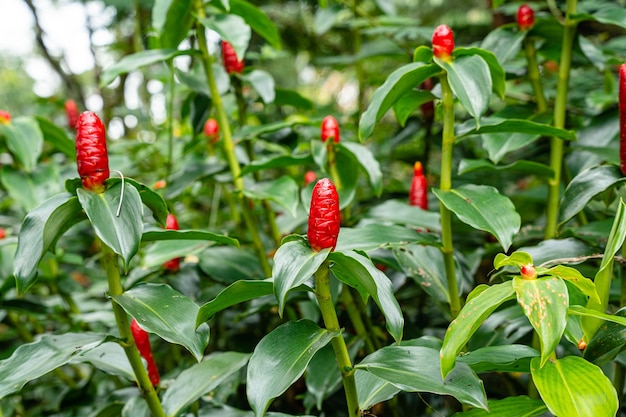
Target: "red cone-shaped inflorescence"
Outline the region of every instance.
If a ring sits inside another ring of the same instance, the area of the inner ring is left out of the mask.
[[[226,72],[230,74],[235,73],[242,73],[244,68],[244,64],[243,60],[239,60],[234,49],[230,43],[226,41],[222,41],[221,48],[223,64]]]
[[[77,164],[78,172],[84,188],[92,191],[99,192],[104,191],[104,182],[110,176],[109,168],[104,125],[96,114],[87,110],[79,116],[76,126],[76,138]]]
[[[149,339],[149,334],[141,328],[135,319],[133,318],[131,322],[131,332],[136,345],[140,354],[147,362],[147,370],[149,378],[153,386],[158,386],[160,381],[160,377],[158,369],[154,360]]]
[[[454,36],[452,30],[446,25],[439,25],[434,31],[432,38],[432,44],[434,56],[440,59],[448,61],[450,60],[454,47]]]
[[[217,143],[219,136],[219,127],[217,122],[214,118],[210,118],[205,121],[204,127],[204,134],[210,143]]]
[[[180,268],[181,258],[174,258],[164,263],[163,266],[166,269],[176,273]],[[170,213],[166,219],[166,230],[179,230],[179,225],[177,219],[174,214]]]
[[[310,246],[316,251],[328,248],[332,250],[335,248],[340,228],[340,210],[338,193],[334,184],[327,178],[323,178],[317,182],[313,190],[310,209],[307,234]]]
[[[423,168],[421,162],[416,162],[414,165],[414,170],[409,196],[409,204],[412,206],[416,206],[427,211],[428,207],[428,184],[423,172]]]
[[[321,125],[321,138],[322,142],[326,142],[331,136],[336,144],[340,142],[340,134],[339,125],[337,121],[334,117],[329,115],[324,118]]]
[[[317,175],[314,171],[308,170],[310,171],[305,172],[304,177],[304,181],[305,185],[307,185],[317,180]]]
[[[622,174],[626,175],[626,64],[622,64],[619,68],[619,155],[620,165],[622,169]]]
[[[11,121],[11,115],[8,111],[2,110],[0,110],[0,124],[9,124]]]
[[[537,274],[536,269],[533,264],[526,264],[528,265],[523,265],[520,267],[520,271],[523,278],[526,279],[532,280],[537,278]]]
[[[79,118],[79,114],[77,105],[74,100],[68,99],[70,100],[66,100],[64,105],[66,114],[68,127],[71,129],[75,129]]]
[[[517,23],[520,29],[524,31],[528,30],[532,28],[534,24],[534,12],[532,8],[525,4],[524,4],[519,7],[516,15]]]

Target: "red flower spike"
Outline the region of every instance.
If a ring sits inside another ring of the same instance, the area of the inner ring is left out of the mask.
[[[234,49],[230,43],[226,41],[222,41],[221,48],[223,64],[225,69],[228,74],[237,73],[242,73],[244,66],[244,62],[239,60]]]
[[[163,267],[168,270],[174,272],[178,271],[180,268],[181,258],[175,258],[163,263]],[[177,219],[174,214],[170,213],[166,219],[166,230],[179,230],[179,225]]]
[[[411,206],[415,206],[419,207],[424,210],[428,210],[428,186],[427,181],[423,173],[423,168],[421,162],[416,162],[414,165],[414,172],[409,195],[409,203]]]
[[[340,134],[339,125],[337,121],[334,117],[329,115],[324,118],[321,125],[321,138],[322,142],[326,142],[331,136],[336,144],[340,142]]]
[[[104,191],[104,182],[110,176],[108,161],[108,154],[106,145],[105,130],[104,126],[98,116],[94,112],[86,111],[79,116],[76,126],[76,134],[77,168],[84,188],[99,193]]]
[[[167,182],[164,180],[157,180],[153,185],[154,190],[162,189],[166,187],[167,186]]]
[[[446,25],[439,25],[434,31],[432,38],[432,42],[433,52],[435,57],[443,60],[450,61],[451,57],[454,47],[454,36],[452,30]]]
[[[2,110],[0,110],[0,124],[9,124],[11,121],[11,115],[8,111]]]
[[[307,185],[313,182],[317,179],[317,175],[314,171],[308,170],[304,175],[304,181],[305,185]]]
[[[71,129],[75,129],[78,121],[79,115],[77,104],[74,100],[68,99],[70,100],[66,100],[64,106],[67,119],[68,127]]]
[[[579,350],[584,351],[586,349],[587,345],[587,343],[582,339],[578,342],[578,346]]]
[[[6,237],[6,232],[4,228],[0,228],[0,239],[5,239]]]
[[[516,17],[517,19],[517,23],[521,31],[526,31],[532,28],[534,24],[534,12],[532,8],[525,4],[524,4],[519,7]]]
[[[535,268],[533,264],[529,264],[525,265],[522,265],[520,269],[522,278],[530,280],[538,278],[537,277],[537,273]]]
[[[622,174],[626,175],[626,64],[622,64],[619,68],[619,155],[620,165],[622,169]]]
[[[149,378],[153,386],[158,386],[160,381],[160,377],[158,369],[154,360],[148,333],[140,327],[136,320],[133,318],[131,322],[131,332],[136,345],[140,354],[147,362],[147,369]]]
[[[204,136],[208,139],[210,143],[216,143],[219,138],[219,127],[217,122],[214,118],[210,118],[205,121],[204,127]]]
[[[327,178],[323,178],[317,182],[313,189],[308,224],[308,230],[307,234],[310,246],[316,251],[328,248],[332,251],[335,248],[340,228],[340,210],[338,193],[334,184]]]

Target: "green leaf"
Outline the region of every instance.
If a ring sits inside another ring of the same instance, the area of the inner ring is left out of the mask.
[[[383,348],[369,355],[360,363],[354,367],[358,370],[365,370],[388,381],[404,391],[413,392],[429,392],[437,394],[453,396],[464,404],[487,409],[487,399],[482,382],[466,364],[458,363],[445,380],[441,380],[441,373],[439,361],[439,352],[435,349],[419,346],[405,346],[391,345]]]
[[[241,175],[244,176],[251,173],[267,169],[285,168],[292,166],[305,166],[313,162],[310,154],[304,155],[286,155],[272,156],[268,158],[255,160],[253,161],[242,169]]]
[[[530,362],[532,358],[540,356],[539,352],[529,346],[523,345],[500,345],[498,346],[487,346],[465,354],[459,357],[458,361],[468,364],[476,373],[489,372],[521,372],[530,373]]]
[[[92,225],[97,236],[110,248],[116,253],[121,256],[126,270],[129,268],[130,261],[138,250],[143,228],[143,207],[139,193],[136,188],[130,185],[122,187],[122,182],[107,189],[102,193],[97,193],[84,189],[77,189],[77,195],[81,205]],[[123,200],[118,217],[117,213],[122,189],[124,190]]]
[[[206,249],[201,253],[199,265],[203,272],[219,282],[230,284],[239,280],[247,280],[266,279],[265,275],[259,263],[257,255],[251,250],[237,248],[230,246],[214,246]]]
[[[140,67],[150,65],[156,63],[165,62],[177,56],[194,54],[196,52],[192,50],[162,49],[152,49],[134,53],[126,56],[108,67],[102,73],[100,79],[100,86],[108,86],[117,76],[139,69]]]
[[[30,211],[47,199],[63,191],[60,186],[61,180],[57,165],[55,163],[46,165],[40,164],[35,167],[33,171],[29,172],[7,165],[0,167],[0,180],[8,193],[17,205],[21,206],[26,211]]]
[[[445,304],[449,304],[449,294],[442,251],[437,247],[420,245],[418,244],[409,244],[393,248],[393,253],[404,273],[411,278],[421,286],[425,292],[438,301]]]
[[[143,233],[142,238],[142,242],[162,241],[173,240],[211,241],[217,243],[239,247],[239,243],[238,240],[227,236],[206,231],[196,230],[151,230]]]
[[[294,217],[296,217],[299,204],[299,188],[294,179],[288,176],[282,176],[274,180],[266,182],[259,182],[245,188],[243,192],[246,196],[253,199],[274,201],[277,204],[285,209]]]
[[[491,286],[479,285],[469,294],[467,302],[457,317],[451,323],[447,329],[441,350],[441,375],[446,377],[454,367],[456,361],[456,357],[466,344],[469,339],[482,323],[498,306],[514,297],[514,290],[512,285],[512,281],[507,281]]]
[[[0,125],[0,135],[5,137],[7,146],[12,155],[17,159],[26,172],[31,172],[35,167],[43,148],[43,136],[36,119],[28,117],[19,117],[14,119],[8,124]]]
[[[346,284],[358,290],[365,301],[370,295],[385,317],[387,330],[398,343],[402,339],[404,324],[404,320],[401,309],[394,295],[393,287],[389,278],[382,272],[376,268],[370,259],[353,251],[346,251],[342,252],[332,252],[328,258],[335,263],[330,270],[337,278]]]
[[[263,416],[271,401],[286,391],[304,372],[309,362],[315,353],[326,345],[335,337],[342,337],[339,331],[333,332],[320,328],[313,322],[306,320],[301,320],[296,322],[288,322],[278,327],[262,339],[256,347],[248,364],[247,377],[247,397],[256,417]]]
[[[609,6],[607,7],[603,7],[594,12],[590,17],[595,20],[601,23],[614,25],[619,26],[626,29],[626,12],[623,8],[619,7],[613,7]]]
[[[357,143],[351,142],[342,142],[337,145],[337,147],[351,153],[358,162],[363,170],[367,173],[370,183],[376,195],[379,196],[382,192],[382,173],[379,162],[374,156],[369,149]]]
[[[232,14],[215,14],[207,18],[203,18],[197,17],[198,21],[206,28],[215,31],[219,35],[222,40],[229,42],[234,49],[239,60],[243,60],[251,38],[251,29],[242,17]]]
[[[85,219],[81,206],[77,198],[68,193],[63,193],[47,200],[26,215],[21,227],[13,267],[13,273],[16,278],[17,292],[22,295],[35,283],[38,264],[48,250],[52,248],[60,236],[73,225]]]
[[[481,44],[482,49],[491,51],[496,57],[499,63],[502,65],[506,63],[517,55],[520,51],[522,46],[522,42],[526,35],[525,31],[513,30],[514,25],[502,25],[489,33],[483,40]]]
[[[541,344],[541,367],[549,359],[561,339],[567,323],[568,295],[567,287],[563,280],[554,277],[534,279],[525,279],[518,276],[513,278],[513,287],[516,292],[517,300],[539,337]]]
[[[432,62],[433,56],[433,52],[431,48],[425,45],[422,45],[417,47],[414,51],[413,56],[413,62],[419,62],[427,64]]]
[[[234,352],[217,352],[208,356],[201,362],[185,369],[184,371],[179,374],[166,390],[162,400],[163,409],[166,415],[171,416],[178,416],[188,406],[205,394],[215,389],[229,377],[246,365],[250,356],[249,354]]]
[[[356,250],[369,251],[380,248],[392,247],[408,243],[437,244],[437,240],[433,236],[400,226],[371,223],[361,227],[349,228],[345,227],[340,229],[336,249],[336,251],[343,251]]]
[[[66,333],[61,335],[44,334],[37,341],[19,346],[9,358],[0,361],[0,400],[10,394],[20,391],[25,384],[44,375],[53,370],[69,362],[74,356],[85,352],[98,346],[107,339],[105,335],[90,333]]]
[[[623,324],[618,324],[614,322],[606,322],[600,326],[598,330],[588,344],[583,353],[584,358],[600,366],[613,360],[621,352],[626,348],[626,326]],[[626,310],[623,308],[616,312],[615,317],[624,318]],[[573,314],[571,310],[568,313]],[[598,313],[592,310],[591,312]]]
[[[191,15],[192,4],[192,0],[167,0],[165,1],[157,0],[153,8],[153,20],[155,28],[159,34],[159,44],[161,48],[177,48],[181,41],[187,37],[193,23],[192,13]],[[158,19],[154,22],[156,16]],[[163,22],[163,14],[165,14]]]
[[[453,417],[509,417],[513,416],[518,417],[535,417],[545,414],[547,408],[541,399],[532,399],[526,396],[515,396],[497,400],[489,400],[487,404],[489,411],[478,409],[454,414]]]
[[[559,217],[561,225],[566,222],[584,209],[587,204],[596,196],[610,188],[625,181],[626,180],[617,166],[611,165],[602,165],[589,168],[581,172],[570,182],[565,190],[561,199]]]
[[[389,75],[383,85],[376,90],[366,111],[362,114],[359,124],[359,138],[362,142],[371,136],[375,126],[378,122],[399,98],[412,89],[417,87],[422,82],[438,73],[440,70],[438,66],[434,64],[426,65],[420,62],[416,62],[402,66]]]
[[[56,125],[46,118],[39,116],[35,116],[35,118],[43,135],[43,139],[50,144],[57,150],[65,154],[71,160],[76,160],[76,149],[74,140],[70,139],[64,130]]]
[[[357,394],[359,402],[359,408],[362,410],[367,410],[379,403],[392,398],[402,390],[386,380],[379,377],[369,372],[355,372],[355,380],[357,387]]]
[[[442,68],[446,70],[449,83],[454,94],[463,106],[475,120],[478,126],[481,116],[487,109],[492,90],[492,81],[488,65],[482,57],[478,55],[461,56],[453,61],[448,62],[435,58],[435,62]]]
[[[166,203],[162,196],[147,186],[131,178],[124,178],[124,181],[128,184],[132,185],[139,193],[142,203],[148,207],[152,212],[154,218],[161,226],[165,227],[167,218],[169,211]],[[110,178],[106,180],[107,188],[122,182],[121,178]]]
[[[531,370],[533,381],[546,405],[551,413],[558,416],[578,417],[601,416],[615,416],[618,409],[618,400],[616,392],[609,379],[605,376],[600,368],[577,356],[568,356],[561,359],[551,359],[541,368],[539,358],[532,359]]]
[[[512,242],[513,236],[519,231],[521,224],[521,219],[510,199],[500,194],[497,189],[490,186],[467,184],[455,189],[444,191],[433,188],[433,192],[446,207],[457,215],[461,221],[477,229],[487,231],[496,237],[504,250],[508,250]]]
[[[209,339],[209,330],[207,325],[200,326],[197,331],[195,323],[199,308],[190,298],[184,296],[167,285],[163,284],[141,284],[112,299],[118,304],[140,324],[146,331],[156,334],[168,342],[182,345],[193,354],[197,361],[201,360]]]
[[[179,171],[173,174],[171,179],[168,183],[166,190],[166,199],[173,199],[179,196],[184,190],[195,182],[222,172],[227,169],[227,165],[225,163],[214,158],[209,158],[207,162],[200,162],[194,161],[187,164]]]
[[[541,271],[541,274],[546,274],[560,278],[569,282],[581,291],[585,295],[599,303],[601,302],[593,281],[585,277],[575,268],[560,265],[555,267],[551,268],[546,271]]]
[[[279,309],[279,313],[282,317],[287,294],[290,290],[302,284],[312,277],[329,255],[331,249],[324,249],[315,253],[304,239],[299,239],[290,241],[281,245],[276,252],[274,258],[273,276],[274,280],[274,293],[278,301]]]
[[[410,90],[397,101],[393,106],[393,110],[396,118],[401,126],[404,127],[408,118],[412,115],[414,111],[424,104],[432,101],[436,98],[430,91],[420,90]]]
[[[531,255],[526,252],[520,251],[516,251],[508,256],[502,253],[497,254],[494,260],[494,268],[499,269],[505,266],[514,266],[520,268],[525,265],[533,265],[533,260]]]
[[[269,104],[274,102],[275,96],[275,83],[274,79],[271,74],[263,70],[256,69],[242,76],[251,84],[253,88],[259,95],[265,104]]]
[[[500,175],[500,172],[503,172],[519,174],[532,175],[540,177],[551,178],[554,176],[554,171],[548,166],[544,164],[532,161],[520,160],[507,165],[496,165],[484,159],[472,160],[474,159],[462,159],[459,164],[458,173],[462,175],[475,172],[490,173],[494,175]]]
[[[218,312],[237,304],[255,299],[263,296],[272,295],[274,286],[272,278],[264,280],[240,280],[233,283],[222,291],[212,300],[206,303],[199,308],[198,315],[196,321],[196,326],[210,319]]]
[[[360,163],[354,154],[347,151],[345,147],[336,146],[335,161],[341,185],[337,189],[339,197],[340,207],[342,210],[350,205],[355,197],[358,184],[359,171]],[[309,205],[306,206],[308,209]]]
[[[94,348],[76,355],[71,359],[70,363],[89,363],[99,370],[111,375],[119,376],[131,381],[135,381],[135,375],[126,355],[119,343],[115,342],[105,342]]]
[[[488,66],[489,72],[492,82],[493,88],[493,92],[497,94],[501,99],[505,99],[506,79],[505,72],[495,54],[488,50],[481,48],[472,48],[458,47],[454,49],[453,54],[454,60],[458,60],[460,57],[471,56],[478,56],[482,58]]]
[[[308,365],[305,376],[305,381],[308,392],[314,397],[317,409],[321,411],[322,407],[323,401],[332,394],[340,387],[342,382],[341,373],[338,367],[333,347],[330,345],[326,345],[315,354]]]
[[[263,38],[275,49],[280,50],[281,48],[281,41],[280,34],[274,22],[261,10],[247,1],[239,0],[230,0],[230,12],[236,14],[243,18],[246,23],[259,35]]]
[[[208,248],[211,244],[211,240],[161,240],[149,246],[145,251],[141,265],[144,268],[149,268],[160,265],[172,259],[195,255],[196,255]]]
[[[574,131],[557,128],[546,124],[524,119],[508,119],[504,120],[500,118],[490,117],[481,120],[481,124],[477,127],[474,121],[466,123],[457,133],[458,137],[461,138],[477,134],[498,133],[517,133],[521,135],[516,138],[514,143],[510,144],[507,143],[507,152],[518,149],[526,145],[541,136],[551,136],[558,137],[564,140],[576,141],[576,134]],[[533,135],[533,139],[527,138],[525,134]]]
[[[623,316],[612,315],[600,312],[599,311],[577,305],[572,305],[568,310],[568,314],[573,315],[577,315],[585,317],[591,317],[618,324],[622,326],[626,326],[626,318],[622,317]]]
[[[436,232],[440,231],[440,220],[438,212],[424,210],[418,207],[410,206],[407,198],[405,201],[395,200],[387,200],[381,204],[373,207],[367,212],[367,217],[384,222],[390,222],[394,224],[401,224],[415,228],[419,228]],[[339,238],[341,241],[342,237],[340,234]]]

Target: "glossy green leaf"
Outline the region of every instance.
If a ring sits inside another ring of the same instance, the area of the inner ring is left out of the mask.
[[[336,165],[340,180],[340,186],[337,187],[339,197],[340,207],[342,210],[351,204],[355,197],[358,184],[360,166],[360,162],[352,152],[348,152],[345,147],[336,146],[335,149],[336,150],[335,157]]]
[[[394,255],[403,272],[419,284],[425,292],[438,301],[447,304],[449,303],[449,294],[442,252],[438,247],[410,244],[397,247],[393,249]]]
[[[375,91],[370,104],[367,109],[361,116],[359,124],[359,138],[362,142],[371,136],[375,126],[378,122],[397,100],[407,92],[416,87],[422,82],[438,73],[440,70],[438,66],[433,64],[426,65],[420,62],[416,62],[400,67],[388,76],[384,84]]]
[[[561,225],[584,209],[587,204],[597,195],[614,186],[625,181],[626,179],[622,174],[618,166],[611,165],[600,165],[588,169],[581,172],[570,182],[565,190],[561,199],[559,218]]]
[[[486,346],[459,356],[458,361],[468,364],[476,373],[487,372],[521,372],[530,373],[530,362],[532,358],[540,356],[539,352],[529,346],[523,345],[501,345],[499,346]]]
[[[476,375],[466,364],[458,363],[446,378],[442,381],[439,360],[439,352],[435,349],[419,346],[404,346],[392,345],[381,349],[369,355],[354,368],[358,370],[365,370],[388,381],[404,391],[413,392],[429,392],[437,394],[453,396],[464,404],[486,409],[487,405],[487,400],[482,381]]]
[[[192,0],[165,0],[167,1],[157,0],[153,9],[153,23],[155,23],[155,28],[159,34],[159,46],[162,48],[177,48],[182,40],[186,38],[192,26],[193,22],[191,11],[193,4]],[[163,23],[161,23],[163,14],[165,14]],[[155,21],[155,17],[159,18]]]
[[[622,317],[623,316],[612,315],[600,312],[599,311],[577,305],[572,305],[568,310],[568,314],[573,315],[577,315],[585,317],[591,317],[599,319],[610,322],[619,324],[626,327],[626,318]]]
[[[100,79],[100,86],[108,86],[117,76],[136,70],[143,66],[150,65],[156,63],[165,62],[177,56],[194,54],[195,52],[191,50],[163,49],[152,49],[134,53],[126,56],[108,67],[102,72]]]
[[[342,383],[341,373],[338,367],[333,347],[330,345],[326,345],[315,354],[309,363],[305,375],[305,381],[307,390],[315,399],[316,406],[321,412],[323,401],[340,387]]]
[[[43,139],[57,150],[65,154],[71,160],[76,160],[76,150],[75,141],[69,138],[66,132],[46,118],[39,116],[35,116],[35,118],[43,135]]]
[[[244,20],[252,29],[255,32],[263,38],[274,48],[280,50],[281,48],[281,41],[279,32],[274,22],[261,10],[249,2],[242,0],[229,0],[231,13],[235,14],[243,18]]]
[[[250,83],[253,88],[259,95],[265,104],[269,104],[274,102],[275,96],[275,83],[274,78],[267,71],[256,69],[246,74],[242,77]]]
[[[492,81],[488,65],[483,58],[477,55],[461,56],[452,62],[448,62],[435,58],[435,62],[442,68],[446,70],[449,83],[454,94],[463,106],[479,125],[480,116],[487,110],[492,90]]]
[[[567,323],[568,295],[566,284],[560,279],[554,277],[534,279],[525,279],[518,276],[513,278],[513,287],[516,292],[517,300],[539,337],[541,344],[541,365],[543,366],[555,349],[561,339]]]
[[[318,252],[313,251],[304,239],[299,239],[290,241],[281,245],[276,252],[274,256],[273,279],[274,277],[274,293],[278,301],[279,309],[279,314],[282,316],[287,294],[292,289],[302,284],[312,277],[329,255],[331,249],[324,249]]]
[[[496,57],[499,63],[502,65],[516,56],[520,51],[522,46],[522,42],[526,35],[525,32],[518,30],[513,30],[514,25],[502,25],[489,33],[483,40],[481,44],[482,49],[491,51]]]
[[[515,251],[510,255],[506,255],[503,253],[498,253],[494,259],[494,268],[499,269],[505,266],[514,266],[520,268],[525,265],[533,265],[533,260],[531,256],[527,252],[519,251]]]
[[[122,377],[129,381],[135,381],[135,376],[133,370],[123,349],[119,343],[115,342],[103,343],[94,348],[76,355],[71,359],[70,363],[89,363],[97,369],[108,374]]]
[[[519,160],[507,165],[496,165],[484,159],[472,160],[474,159],[462,159],[459,164],[458,171],[459,175],[463,175],[469,173],[481,172],[486,173],[490,173],[494,175],[500,175],[499,172],[503,172],[519,174],[533,175],[539,177],[552,178],[554,175],[554,171],[548,166],[544,164],[532,161]]]
[[[229,42],[235,51],[239,60],[243,60],[251,38],[251,29],[242,17],[232,14],[214,14],[206,18],[197,18],[200,23],[206,28],[215,31],[219,35],[222,40]]]
[[[355,380],[357,387],[357,394],[359,402],[359,408],[362,410],[367,410],[379,403],[392,398],[402,390],[388,381],[369,372],[355,372]]]
[[[408,118],[421,106],[426,103],[431,102],[436,98],[430,91],[420,90],[410,90],[397,101],[393,106],[393,112],[400,126],[404,127]]]
[[[266,182],[259,182],[245,188],[243,192],[249,198],[261,200],[269,200],[274,202],[289,212],[292,216],[296,217],[299,204],[299,188],[294,179],[288,176],[282,176],[274,180]]]
[[[626,348],[626,325],[613,322],[605,322],[599,328],[584,350],[583,357],[597,365],[602,365],[613,360],[616,356]],[[623,308],[616,312],[615,317],[625,318],[626,310]]]
[[[487,65],[492,82],[493,88],[493,92],[498,95],[501,99],[505,99],[506,79],[505,72],[497,58],[493,52],[486,49],[472,47],[468,48],[464,47],[456,47],[453,52],[454,61],[467,56],[478,56],[484,60]]]
[[[610,381],[597,366],[577,356],[569,356],[559,359],[551,359],[541,368],[539,358],[532,359],[531,372],[533,381],[543,400],[552,414],[559,416],[578,417],[601,416],[615,416],[618,409],[618,399],[615,390]]]
[[[177,416],[187,407],[202,396],[218,387],[224,381],[230,376],[237,372],[247,364],[250,355],[236,352],[217,352],[208,356],[201,362],[185,369],[176,378],[168,387],[163,397],[162,402],[163,409],[166,415],[171,416]]]
[[[235,246],[239,247],[239,243],[238,240],[227,236],[206,231],[198,230],[151,230],[143,233],[142,238],[142,242],[162,241],[173,240],[211,241],[216,243]]]
[[[9,165],[0,166],[0,180],[5,189],[16,205],[21,206],[24,211],[31,211],[46,200],[63,191],[61,187],[61,178],[56,164],[39,164],[32,172],[27,172]]]
[[[379,248],[392,247],[409,243],[415,243],[436,245],[438,242],[434,236],[396,225],[387,225],[372,223],[364,226],[351,228],[343,227],[340,231],[337,242],[336,251],[358,250],[369,251]]]
[[[496,237],[504,250],[508,250],[512,242],[513,236],[519,231],[521,224],[521,219],[510,199],[500,194],[497,189],[490,186],[468,184],[446,192],[433,188],[433,192],[446,207],[457,215],[461,221],[477,229],[487,231]]]
[[[333,252],[328,256],[334,263],[330,271],[340,280],[351,287],[356,288],[365,300],[367,296],[371,296],[383,314],[386,320],[386,328],[393,338],[398,342],[402,339],[404,324],[404,320],[401,309],[395,297],[393,287],[391,281],[385,274],[375,267],[370,259],[353,251],[345,251],[341,252]]]
[[[422,45],[417,47],[414,51],[413,56],[413,62],[431,63],[433,56],[433,51],[431,47],[424,45]]]
[[[602,7],[597,10],[593,13],[589,15],[584,15],[584,17],[590,19],[595,20],[601,23],[615,25],[626,29],[626,12],[623,8],[610,5],[607,2],[607,6]]]
[[[167,218],[169,211],[166,203],[162,196],[149,187],[131,178],[124,178],[124,181],[128,184],[132,185],[139,193],[142,203],[151,210],[154,218],[161,226],[165,227]],[[107,187],[108,187],[121,183],[121,178],[109,178],[106,182]]]
[[[265,280],[240,280],[233,283],[222,291],[212,300],[206,303],[199,308],[198,315],[196,321],[197,326],[210,319],[218,312],[237,304],[255,299],[264,296],[273,294],[273,280],[267,279]]]
[[[513,396],[499,400],[489,400],[487,404],[489,411],[481,409],[476,409],[469,411],[455,413],[452,417],[509,417],[513,416],[518,417],[534,417],[544,415],[548,409],[541,399],[532,399],[526,396]]]
[[[227,165],[222,161],[220,161],[215,158],[209,158],[207,162],[194,161],[187,164],[179,171],[174,173],[166,188],[166,199],[173,199],[177,197],[188,187],[197,181],[214,175],[222,172],[227,169]]]
[[[267,278],[259,264],[258,258],[253,250],[241,249],[230,246],[212,246],[201,252],[199,265],[202,271],[213,279],[226,284],[230,284],[239,280],[259,280]]]
[[[234,132],[233,137],[234,140],[247,140],[265,135],[285,129],[292,129],[296,126],[308,123],[310,119],[300,116],[295,116],[282,121],[268,123],[261,125],[249,126],[245,126]]]
[[[266,159],[260,159],[252,161],[251,163],[243,167],[241,175],[244,176],[251,173],[267,169],[285,168],[292,166],[305,166],[312,163],[311,155],[285,155],[273,156]]]
[[[436,232],[440,231],[440,218],[438,212],[424,210],[418,207],[410,206],[407,197],[406,201],[394,200],[388,200],[371,208],[367,213],[367,217],[384,222],[389,222],[395,224],[402,224],[408,226],[429,230]]]
[[[376,195],[379,196],[382,192],[382,172],[378,161],[369,149],[364,146],[357,143],[344,141],[338,144],[337,147],[353,154],[354,158],[359,163],[361,167],[367,174],[371,185]]]
[[[97,193],[84,189],[77,189],[77,195],[81,205],[92,225],[96,234],[109,248],[122,257],[125,269],[129,268],[130,261],[138,250],[143,228],[143,207],[139,193],[136,188],[128,184],[124,186],[123,200],[120,206],[120,199],[122,195],[122,182],[106,189],[103,193]],[[118,207],[122,207],[117,216]]]
[[[581,291],[582,293],[590,298],[595,300],[599,303],[601,302],[594,283],[591,279],[584,277],[577,269],[561,265],[557,266],[541,272],[543,273],[560,278],[569,282]]]
[[[172,259],[197,255],[212,245],[211,240],[162,240],[156,242],[145,249],[141,265],[144,268],[149,268],[160,265]]]
[[[51,249],[61,235],[73,225],[85,219],[81,206],[77,198],[68,193],[62,193],[47,200],[26,215],[21,227],[13,267],[13,273],[16,279],[17,290],[19,294],[25,293],[35,281],[38,265],[47,251]]]
[[[447,329],[441,350],[441,375],[446,377],[454,367],[457,355],[466,344],[470,338],[482,323],[498,306],[514,297],[515,292],[513,288],[512,281],[507,281],[491,286],[481,285],[475,288],[468,297],[468,301],[462,309],[457,318],[453,320]]]
[[[207,325],[200,326],[196,331],[196,319],[199,308],[191,299],[184,296],[167,285],[163,284],[143,284],[126,291],[121,295],[113,297],[114,301],[118,304],[140,324],[142,328],[151,333],[155,333],[166,341],[184,346],[199,362],[202,358],[204,350],[209,342],[209,330]]]
[[[0,125],[0,137],[4,136],[8,149],[26,172],[31,172],[36,165],[43,148],[43,136],[36,119],[28,117],[19,117],[14,119],[10,123]]]
[[[282,106],[288,105],[300,110],[313,110],[314,107],[313,102],[303,95],[296,91],[289,89],[277,87],[275,89],[276,98],[275,96],[275,104]]]
[[[0,361],[0,399],[10,394],[20,391],[25,384],[44,375],[53,370],[69,362],[74,356],[94,348],[98,346],[106,340],[106,335],[91,333],[66,333],[59,335],[44,334],[34,342],[19,346],[7,359]]]
[[[576,141],[576,135],[574,131],[556,128],[547,124],[536,122],[531,120],[517,119],[508,119],[494,118],[490,117],[482,120],[480,126],[477,127],[474,121],[466,123],[457,133],[459,138],[465,137],[478,134],[497,133],[518,133],[521,135],[511,143],[506,143],[507,149],[502,155],[497,155],[501,158],[504,153],[518,149],[530,143],[535,140],[540,136],[554,136],[566,140]],[[524,136],[526,134],[534,136],[532,138]],[[494,146],[498,144],[497,141]]]
[[[271,401],[286,391],[304,372],[309,362],[315,353],[326,345],[335,337],[341,337],[339,331],[333,332],[321,328],[311,321],[305,320],[294,322],[288,322],[278,327],[264,337],[256,347],[248,364],[247,377],[247,397],[255,417],[260,417],[264,415]]]

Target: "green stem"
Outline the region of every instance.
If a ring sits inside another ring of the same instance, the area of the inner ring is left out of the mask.
[[[536,52],[533,40],[528,37],[524,38],[524,48],[528,66],[528,75],[535,97],[537,104],[537,109],[538,113],[545,113],[548,109],[548,105],[544,93],[539,68],[536,57]]]
[[[173,113],[175,94],[175,80],[173,58],[167,61],[169,73],[169,98],[167,106],[168,120],[169,120],[168,127],[168,145],[167,149],[166,174],[166,178],[169,178],[172,172],[173,162],[173,154],[174,132],[174,117]]]
[[[365,326],[358,308],[355,303],[354,299],[348,286],[344,285],[340,294],[340,301],[342,302],[358,336],[364,340],[367,354],[370,354],[377,350]]]
[[[575,37],[577,22],[570,17],[575,14],[577,9],[577,0],[567,0],[567,12],[564,24],[564,30],[562,43],[553,120],[554,126],[558,128],[564,128],[565,124],[568,86],[571,63],[573,42]],[[548,182],[548,195],[546,219],[546,224],[544,235],[545,239],[550,239],[556,236],[557,228],[563,155],[564,143],[562,139],[553,136],[551,143],[550,166],[554,172],[554,177]]]
[[[356,306],[362,317],[368,334],[369,335],[376,350],[382,347],[379,339],[377,335],[377,330],[373,324],[370,316],[368,313],[368,309],[366,304],[363,299],[359,296],[353,298]]]
[[[614,367],[613,384],[615,388],[617,393],[618,399],[620,405],[622,404],[622,400],[624,389],[625,384],[626,370],[622,364],[615,362]]]
[[[133,370],[135,376],[140,390],[150,410],[153,417],[165,417],[160,401],[152,384],[135,343],[130,330],[130,324],[126,313],[123,308],[112,299],[111,302],[119,333],[122,346]],[[114,297],[122,295],[124,291],[121,281],[118,256],[105,244],[101,242],[101,248],[102,254],[101,263],[107,274],[109,289],[109,296]]]
[[[341,333],[331,341],[342,377],[347,404],[349,417],[360,417],[360,412],[358,402],[357,390],[354,376],[354,372],[345,341]],[[326,329],[335,332],[341,330],[334,305],[332,299],[330,287],[329,261],[325,261],[315,274],[315,293]]]
[[[445,73],[440,76],[440,81],[442,88],[443,124],[440,187],[441,191],[449,191],[451,187],[452,169],[453,149],[455,141],[454,126],[454,100],[452,91],[447,79],[447,74]],[[440,203],[440,209],[442,245],[441,249],[443,254],[449,295],[450,299],[450,311],[453,319],[457,316],[461,308],[461,304],[455,270],[454,251],[452,236],[451,215],[450,210],[446,208],[444,204]]]

